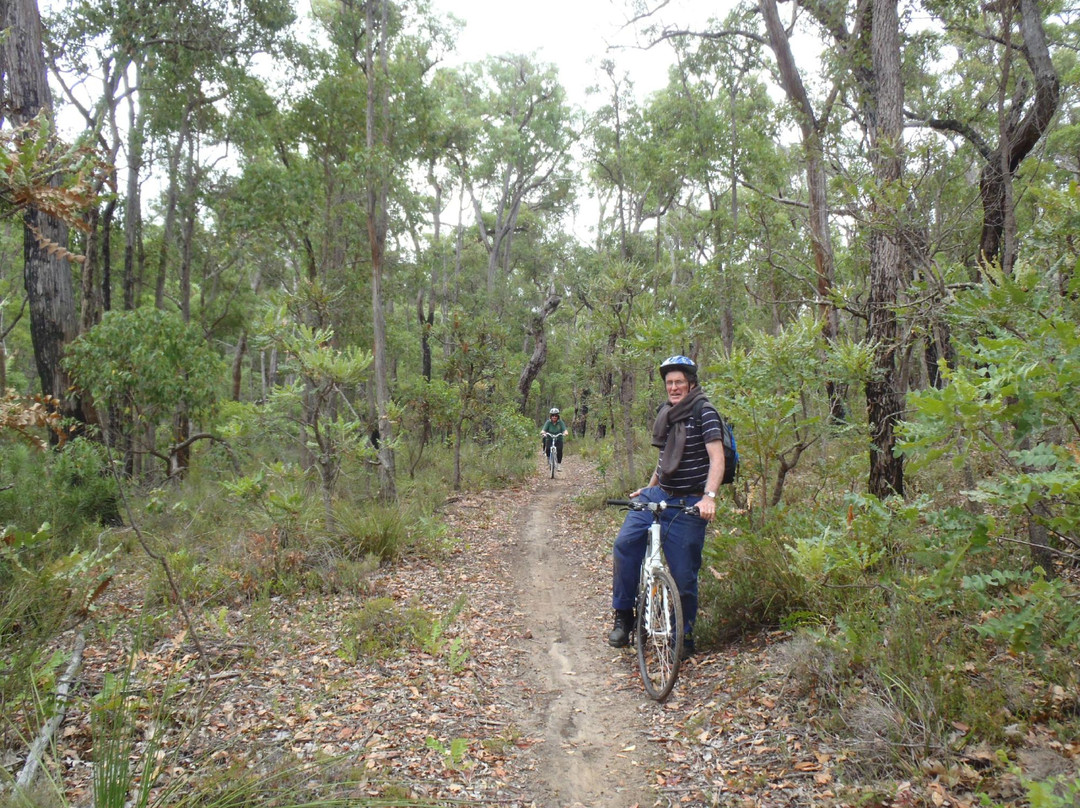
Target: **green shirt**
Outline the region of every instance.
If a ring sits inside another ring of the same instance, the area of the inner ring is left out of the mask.
[[[568,432],[565,422],[560,418],[554,423],[551,422],[550,418],[546,420],[542,430],[544,432],[556,436],[561,436]]]

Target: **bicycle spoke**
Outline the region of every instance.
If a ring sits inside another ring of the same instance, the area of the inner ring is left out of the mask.
[[[638,601],[638,622],[636,628],[637,652],[640,670],[645,688],[651,697],[660,701],[668,696],[675,683],[681,663],[682,627],[681,605],[674,581],[666,570],[660,570],[648,576]]]

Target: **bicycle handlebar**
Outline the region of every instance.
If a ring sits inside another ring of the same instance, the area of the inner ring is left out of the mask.
[[[606,499],[606,504],[614,506],[625,507],[631,510],[640,511],[648,510],[655,514],[668,508],[678,508],[685,513],[695,514],[698,513],[697,505],[687,506],[683,506],[669,505],[666,501],[654,502],[647,502],[639,500],[621,499]]]

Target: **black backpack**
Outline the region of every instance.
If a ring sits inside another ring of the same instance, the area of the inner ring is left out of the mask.
[[[721,427],[722,439],[725,461],[725,469],[721,484],[733,484],[738,469],[739,458],[733,429],[723,416],[717,411]],[[700,430],[702,409],[708,401],[705,396],[700,396],[693,402],[692,415],[697,420]]]

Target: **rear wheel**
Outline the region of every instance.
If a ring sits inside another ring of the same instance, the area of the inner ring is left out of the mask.
[[[658,701],[664,700],[672,690],[680,669],[683,637],[683,627],[680,596],[674,580],[668,571],[663,569],[655,572],[647,578],[638,600],[635,634],[639,666],[644,686],[650,697]]]

